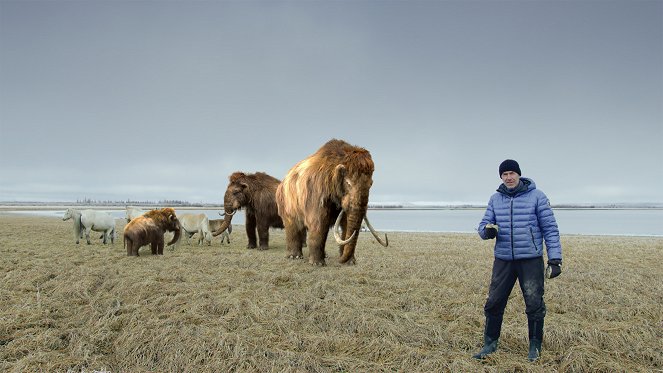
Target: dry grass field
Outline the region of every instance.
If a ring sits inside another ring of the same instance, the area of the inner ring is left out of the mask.
[[[492,261],[492,243],[469,234],[389,233],[390,247],[383,248],[367,233],[361,233],[354,267],[337,264],[338,249],[330,241],[327,246],[328,266],[318,268],[285,258],[284,232],[272,230],[270,251],[245,250],[246,239],[242,226],[235,227],[230,246],[215,240],[212,247],[182,246],[175,251],[166,249],[164,256],[152,256],[148,248],[142,248],[140,257],[127,257],[120,238],[124,223],[118,219],[118,238],[114,245],[102,245],[97,235],[92,245],[74,244],[71,221],[42,217],[0,214],[0,371],[11,372],[410,372],[538,371],[543,372],[663,372],[663,238],[562,236],[565,268],[561,276],[546,283],[547,316],[542,358],[534,363],[527,362],[527,323],[520,291],[517,285],[507,308],[499,351],[483,363],[470,358],[481,347],[484,307]]]

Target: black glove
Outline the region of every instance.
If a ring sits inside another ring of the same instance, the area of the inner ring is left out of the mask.
[[[487,239],[492,239],[496,237],[497,235],[497,229],[495,228],[489,227],[491,228],[485,228],[485,235]]]
[[[561,270],[562,260],[560,259],[550,259],[552,260],[548,260],[548,265],[546,271],[546,277],[550,279],[554,278],[560,275],[561,274]]]

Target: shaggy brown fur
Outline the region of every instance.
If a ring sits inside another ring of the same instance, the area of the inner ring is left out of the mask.
[[[267,250],[269,245],[269,227],[283,228],[283,222],[279,215],[275,199],[276,188],[281,181],[263,172],[258,172],[254,174],[246,174],[242,172],[235,172],[229,176],[229,183],[224,196],[224,203],[225,215],[224,222],[220,228],[213,232],[214,237],[220,234],[230,225],[232,218],[232,213],[241,208],[246,208],[246,221],[245,226],[248,239],[247,248],[252,249],[258,247],[259,250]],[[257,243],[256,230],[259,241],[259,247]]]
[[[324,250],[329,228],[333,226],[341,210],[346,212],[341,221],[343,239],[349,238],[354,232],[360,230],[361,223],[366,213],[374,166],[370,153],[365,149],[351,145],[342,140],[332,139],[312,155],[296,164],[288,173],[277,189],[276,196],[279,212],[285,225],[287,246],[290,258],[302,258],[303,232],[308,232],[309,262],[313,264],[324,265],[325,252]],[[349,262],[354,263],[354,252],[358,234],[351,241],[340,248],[340,263]]]
[[[152,255],[163,255],[164,241],[164,234],[167,230],[175,232],[173,239],[168,243],[168,247],[178,241],[180,237],[180,223],[175,214],[174,208],[164,208],[160,210],[152,210],[142,215],[131,220],[124,228],[124,244],[127,250],[127,256],[139,256],[138,252],[139,248],[150,243]]]

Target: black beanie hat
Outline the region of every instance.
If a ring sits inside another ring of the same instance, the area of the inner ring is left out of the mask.
[[[515,172],[519,175],[522,176],[521,171],[519,165],[516,161],[511,159],[507,159],[500,164],[499,168],[499,172],[500,178],[503,173],[507,171],[511,171]]]

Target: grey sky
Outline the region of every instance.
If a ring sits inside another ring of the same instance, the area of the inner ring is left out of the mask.
[[[507,157],[519,160],[524,176],[532,178],[554,203],[663,202],[663,1],[90,1],[0,1],[0,200],[62,201],[82,198],[221,202],[230,173],[263,171],[281,179],[290,167],[334,137],[369,149],[376,164],[371,202],[415,202],[424,201],[485,203],[499,184],[498,164]]]

